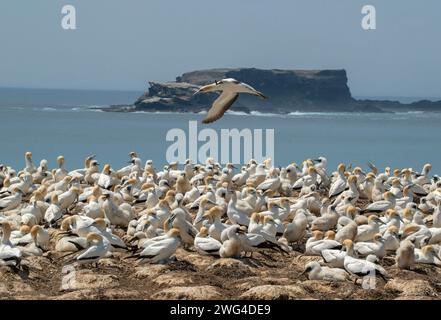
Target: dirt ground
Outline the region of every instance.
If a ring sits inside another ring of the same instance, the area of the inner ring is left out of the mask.
[[[438,299],[441,292],[441,275],[439,267],[419,265],[411,271],[398,270],[392,266],[393,260],[387,257],[382,263],[392,278],[386,283],[381,278],[377,278],[374,289],[366,290],[361,287],[362,279],[356,285],[351,281],[341,282],[311,281],[301,274],[306,263],[313,260],[320,260],[320,257],[303,256],[300,252],[295,251],[288,255],[270,252],[265,256],[255,252],[253,258],[231,259],[224,259],[202,256],[194,252],[178,249],[175,261],[165,265],[149,265],[137,266],[134,260],[123,259],[125,254],[115,253],[112,258],[102,259],[97,266],[73,267],[55,256],[27,258],[28,264],[21,272],[5,266],[0,267],[0,297],[4,299],[384,299]]]

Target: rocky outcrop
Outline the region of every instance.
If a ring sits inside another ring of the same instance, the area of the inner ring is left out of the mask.
[[[441,101],[433,102],[425,100],[409,104],[403,104],[396,101],[357,100],[352,97],[347,83],[348,79],[345,70],[265,70],[253,68],[239,68],[235,69],[213,69],[189,72],[177,77],[175,82],[149,82],[150,88],[130,106],[114,106],[104,111],[110,111],[193,112],[206,111],[219,94],[217,93],[194,94],[200,86],[225,78],[234,78],[249,84],[270,98],[266,100],[259,99],[254,96],[243,94],[232,107],[231,110],[244,112],[257,111],[267,113],[287,113],[299,111],[308,112],[382,112],[420,110],[441,111]]]

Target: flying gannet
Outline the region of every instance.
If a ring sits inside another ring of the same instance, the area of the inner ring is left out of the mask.
[[[202,121],[202,123],[206,124],[214,122],[222,117],[224,114],[232,105],[237,99],[240,93],[246,93],[258,96],[264,99],[267,99],[262,93],[256,90],[247,84],[241,82],[235,79],[230,78],[220,80],[208,85],[202,86],[195,94],[202,92],[222,91],[221,95],[215,100],[212,106],[209,110],[207,115]]]

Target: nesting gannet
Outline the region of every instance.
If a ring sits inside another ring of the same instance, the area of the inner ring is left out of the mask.
[[[323,267],[316,261],[311,261],[305,265],[304,271],[301,273],[308,273],[309,280],[337,281],[344,281],[349,278],[349,274],[344,270],[339,268],[335,268]]]
[[[10,240],[11,232],[11,226],[9,222],[5,221],[0,221],[0,229],[2,232],[2,236],[0,244],[0,265],[7,265],[16,267],[20,265],[22,254],[19,248],[13,245]]]
[[[385,243],[385,247],[386,251],[395,251],[399,248],[400,244],[400,242],[399,229],[395,226],[390,226],[383,234],[384,241]]]
[[[99,234],[93,232],[88,234],[86,238],[88,247],[85,251],[76,257],[77,263],[82,264],[94,263],[98,262],[101,258],[105,257],[108,252],[110,248],[110,243]]]
[[[214,102],[212,106],[209,110],[207,115],[202,122],[206,124],[213,122],[217,120],[223,116],[223,115],[231,106],[237,99],[240,93],[246,93],[258,96],[265,99],[267,98],[264,95],[247,84],[243,83],[231,78],[227,78],[219,81],[216,81],[212,84],[207,85],[203,86],[196,91],[195,94],[202,92],[222,91],[222,93]]]
[[[19,248],[24,256],[41,256],[44,252],[48,250],[49,242],[49,236],[48,232],[38,225],[35,225],[31,228],[30,233],[32,240],[29,244],[24,247]]]
[[[355,237],[355,241],[359,242],[360,241],[368,241],[372,240],[375,234],[379,233],[380,229],[378,224],[384,224],[376,215],[372,215],[368,217],[368,224],[359,225],[357,231],[357,236]]]
[[[305,254],[308,255],[321,255],[322,250],[331,249],[341,249],[342,245],[337,241],[330,239],[332,236],[329,239],[329,234],[330,236],[332,231],[328,231],[326,234],[328,238],[322,239],[323,235],[324,234],[320,231],[313,231],[313,237],[307,240],[305,247]]]
[[[335,210],[335,207],[331,206],[330,209],[329,213],[317,218],[313,220],[311,226],[311,230],[316,230],[325,231],[333,229],[337,224],[339,216]]]
[[[343,245],[346,250],[346,255],[344,259],[344,267],[347,272],[358,277],[361,277],[369,275],[380,275],[386,282],[388,277],[386,271],[380,266],[370,261],[354,258],[354,248],[352,240],[345,240]],[[355,278],[355,282],[358,280]]]
[[[373,238],[373,242],[359,242],[355,243],[354,248],[354,250],[359,256],[364,257],[372,254],[376,256],[381,259],[382,258],[386,255],[386,251],[385,240],[381,235],[382,234],[375,234]]]
[[[366,208],[361,210],[360,213],[365,213],[369,212],[376,213],[381,213],[389,209],[391,209],[395,208],[396,203],[396,199],[392,193],[388,191],[384,193],[383,198],[384,196],[384,200],[377,201],[368,205]]]
[[[432,264],[440,266],[441,266],[441,259],[438,252],[433,245],[427,245],[420,249],[415,249],[414,253],[415,253],[415,263]]]
[[[200,254],[207,255],[212,255],[219,256],[219,250],[222,245],[222,243],[215,239],[208,236],[208,230],[206,227],[202,227],[199,232],[196,236],[194,241],[194,245],[196,249]]]
[[[355,221],[350,220],[336,232],[335,240],[341,243],[343,243],[344,240],[349,239],[353,241],[354,241],[357,235],[358,231],[358,226]],[[339,217],[339,222],[345,218],[347,217]]]
[[[132,256],[138,258],[138,263],[142,264],[145,263],[164,263],[174,254],[181,243],[180,233],[179,229],[173,228],[168,231],[166,235],[156,241],[152,241],[147,245],[143,249],[140,254]]]
[[[13,194],[4,198],[0,199],[0,211],[4,211],[13,209],[17,208],[20,204],[21,203],[23,194],[21,190],[17,188],[13,188]]]

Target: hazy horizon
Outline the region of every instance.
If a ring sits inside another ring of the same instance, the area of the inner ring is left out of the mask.
[[[193,70],[217,68],[252,67],[266,69],[343,69],[347,71],[349,88],[354,97],[413,97],[428,98],[441,96],[441,44],[439,40],[441,1],[427,0],[422,6],[418,1],[344,0],[337,1],[321,0],[282,0],[266,2],[224,0],[221,4],[200,0],[184,1],[132,0],[124,2],[113,0],[70,0],[38,2],[25,2],[5,0],[0,3],[0,34],[3,49],[0,55],[0,87],[13,88],[124,91],[145,91],[148,81],[173,81],[177,75]],[[377,29],[368,31],[361,29],[361,9],[366,4],[375,5],[377,13]],[[74,5],[77,12],[77,30],[63,30],[60,24],[62,16],[61,7],[67,4]]]

